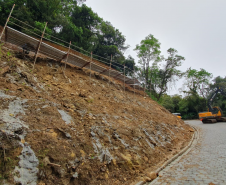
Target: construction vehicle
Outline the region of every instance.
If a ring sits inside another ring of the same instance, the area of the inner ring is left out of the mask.
[[[220,93],[224,96],[226,96],[226,94],[220,87],[216,87],[218,88],[213,92],[208,100],[207,104],[208,108],[208,112],[200,112],[199,115],[199,119],[204,123],[211,123],[222,122],[226,122],[226,117],[223,117],[223,113],[220,107],[216,106],[212,107],[212,103],[217,94]]]
[[[177,118],[182,119],[181,114],[179,113],[171,113],[177,116]]]

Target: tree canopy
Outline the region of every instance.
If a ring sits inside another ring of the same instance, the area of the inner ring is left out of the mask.
[[[141,64],[140,68],[139,69],[139,78],[147,88],[149,92],[150,93],[158,100],[160,99],[163,94],[167,92],[169,83],[174,82],[176,77],[181,77],[183,73],[179,70],[176,68],[181,66],[182,62],[185,58],[179,55],[177,55],[178,51],[177,50],[173,48],[169,48],[166,52],[170,55],[165,60],[164,56],[160,56],[161,51],[160,50],[160,43],[154,36],[150,34],[145,39],[141,41],[140,45],[136,45],[135,51],[137,51],[137,55],[139,58],[139,64]]]
[[[47,28],[47,32],[50,36],[54,36],[59,38],[65,41],[70,42],[76,46],[100,56],[106,58],[110,59],[112,54],[114,61],[120,64],[124,64],[125,57],[123,54],[125,50],[129,47],[125,43],[126,40],[124,35],[109,22],[104,20],[96,13],[89,7],[84,4],[85,0],[6,0],[0,0],[0,12],[2,19],[0,20],[0,24],[4,25],[6,20],[13,5],[16,4],[12,16],[22,21],[35,28],[43,30],[46,21],[48,23]],[[11,26],[15,27],[21,31],[28,33],[27,29],[36,33],[40,32],[29,27],[26,29],[13,25],[9,23]],[[17,25],[21,26],[21,22],[17,23]],[[13,18],[11,21],[16,22]]]
[[[211,73],[207,72],[206,70],[201,68],[200,70],[193,69],[189,68],[185,73],[186,82],[185,85],[188,89],[188,90],[199,94],[203,96],[204,98],[204,88],[206,88],[210,83],[210,79],[213,77]]]
[[[177,50],[173,48],[169,48],[167,51],[169,55],[165,60],[166,63],[162,66],[164,67],[160,69],[158,69],[158,78],[159,78],[158,82],[153,90],[155,91],[155,94],[157,94],[157,99],[159,100],[162,95],[167,92],[168,88],[168,84],[171,82],[174,82],[176,77],[180,77],[182,76],[182,72],[176,68],[181,66],[183,60],[185,60],[185,58],[181,56],[177,55]]]
[[[140,75],[141,79],[143,76],[143,82],[147,87],[147,89],[151,90],[152,78],[151,80],[150,69],[150,63],[151,61],[155,62],[159,60],[160,60],[160,52],[161,54],[160,47],[160,42],[151,34],[145,38],[145,39],[140,42],[140,45],[136,45],[136,48],[133,50],[137,51],[137,55],[139,59],[139,63],[141,64],[141,71]]]

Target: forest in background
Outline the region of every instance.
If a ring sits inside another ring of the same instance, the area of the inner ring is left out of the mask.
[[[130,46],[125,43],[126,39],[124,35],[108,21],[106,21],[85,4],[85,0],[0,0],[0,15],[1,13],[0,25],[4,25],[7,18],[13,5],[16,4],[12,16],[22,21],[31,26],[26,29],[21,28],[19,23],[15,24],[9,23],[10,26],[15,28],[20,31],[27,33],[29,30],[40,35],[40,30],[44,29],[46,22],[48,22],[45,37],[52,40],[59,38],[69,43],[71,41],[73,45],[77,46],[79,51],[85,54],[93,52],[95,58],[110,63],[111,57],[113,58],[114,64],[112,67],[122,72],[122,65],[126,65],[126,75],[136,77],[146,89],[148,95],[171,112],[178,112],[182,114],[182,118],[187,119],[193,119],[198,118],[198,112],[207,111],[207,100],[216,87],[226,87],[226,78],[218,76],[213,78],[212,74],[204,69],[194,69],[190,68],[185,71],[181,71],[178,69],[186,58],[179,55],[177,50],[173,48],[167,49],[168,57],[161,55],[160,41],[151,34],[144,38],[134,49],[137,53],[139,61],[135,61],[133,57],[123,55]],[[172,95],[174,96],[167,95],[169,85],[176,84],[178,79],[182,77],[186,79],[183,90],[179,93],[184,95]],[[226,98],[219,94],[214,100],[213,105],[219,105],[226,115]],[[59,43],[67,47],[64,43]],[[134,69],[135,73],[132,72]]]

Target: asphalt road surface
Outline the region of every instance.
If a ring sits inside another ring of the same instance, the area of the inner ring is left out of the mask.
[[[226,185],[226,122],[220,122],[212,124],[204,124],[198,120],[193,121],[186,121],[185,123],[195,126],[199,131],[199,138],[196,145],[192,146],[192,148],[181,157],[176,160],[167,167],[161,172],[159,177],[149,184],[152,185],[199,185]]]

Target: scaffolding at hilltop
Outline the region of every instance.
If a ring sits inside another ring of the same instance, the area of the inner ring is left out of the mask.
[[[89,52],[82,49],[70,43],[68,43],[58,38],[54,37],[50,35],[45,32],[47,24],[47,22],[43,31],[37,29],[23,22],[16,18],[11,15],[15,6],[15,4],[11,11],[4,27],[0,36],[0,41],[11,44],[35,54],[34,61],[34,68],[38,54],[41,54],[60,62],[63,62],[65,65],[65,69],[67,64],[81,68],[89,69],[91,75],[91,70],[107,76],[116,80],[123,82],[125,92],[125,86],[129,86],[135,90],[141,90],[145,91],[145,88],[141,88],[141,83],[135,77],[135,71],[128,69],[133,74],[131,78],[125,75],[125,70],[126,66],[117,63],[112,61],[112,56],[111,60],[95,55],[91,52],[89,57]],[[19,31],[13,28],[8,26],[8,23],[23,30],[26,30],[26,34]],[[35,33],[26,27],[32,28],[33,30],[37,30],[40,34]],[[121,72],[111,67],[114,66],[121,69]],[[47,37],[51,37],[58,41],[58,42],[52,40]],[[68,48],[61,44],[59,42],[66,44]],[[96,57],[103,60],[96,60],[95,57]],[[82,53],[78,51],[84,52]]]

